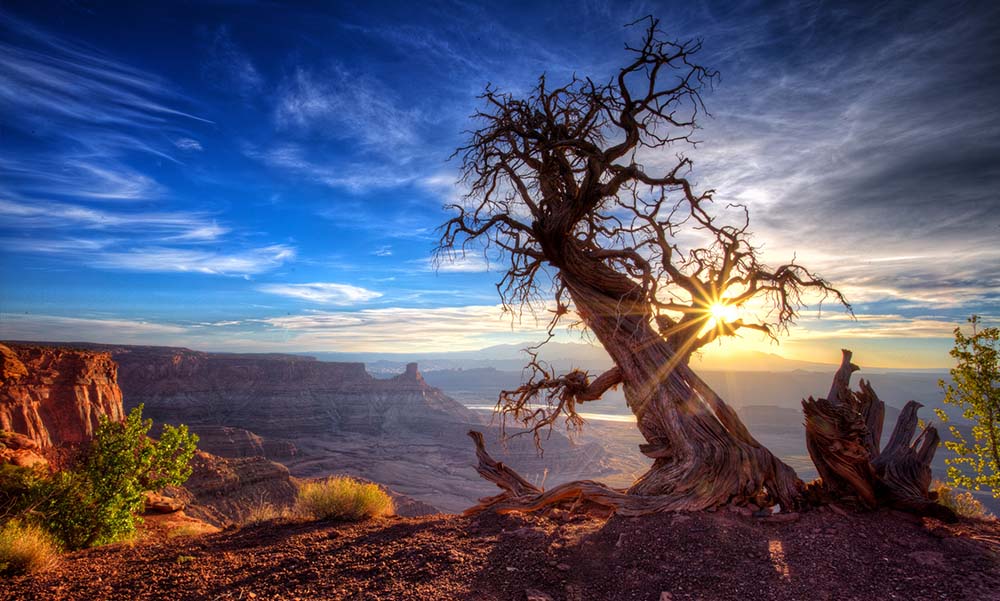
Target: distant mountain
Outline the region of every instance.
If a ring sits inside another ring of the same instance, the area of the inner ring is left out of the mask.
[[[398,373],[410,362],[419,362],[424,371],[491,368],[503,371],[520,371],[526,363],[527,355],[525,349],[533,343],[524,342],[492,346],[470,351],[411,353],[368,353],[306,352],[300,353],[325,361],[348,361],[365,363],[369,372],[382,375]],[[708,355],[696,355],[692,360],[692,367],[702,371],[741,372],[787,372],[796,371],[833,373],[837,365],[789,359],[776,354],[757,351],[746,351],[727,354],[723,357]],[[558,370],[577,368],[593,371],[602,371],[610,367],[611,361],[604,349],[597,345],[582,343],[566,343],[550,342],[540,349],[540,357],[551,364]],[[866,368],[866,373],[896,373],[905,372],[943,374],[947,370],[920,370],[910,369]]]

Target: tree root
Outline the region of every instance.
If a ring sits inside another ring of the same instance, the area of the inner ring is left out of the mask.
[[[637,516],[670,511],[687,511],[706,508],[705,504],[691,495],[646,495],[630,493],[623,489],[613,488],[599,482],[584,480],[568,482],[544,491],[528,482],[513,470],[492,458],[486,450],[482,433],[472,430],[467,434],[474,440],[478,460],[477,471],[483,478],[497,485],[503,492],[497,495],[480,499],[478,504],[464,511],[464,515],[472,515],[489,509],[498,513],[533,512],[554,508],[568,508],[572,510],[584,510],[595,507],[606,508],[621,516]]]

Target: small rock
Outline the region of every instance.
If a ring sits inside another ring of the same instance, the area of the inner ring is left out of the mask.
[[[787,512],[772,515],[761,520],[770,523],[785,523],[797,521],[801,515],[796,512]]]
[[[663,591],[660,595],[659,600],[660,601],[673,601],[673,598],[672,593]]]
[[[619,549],[624,545],[625,535],[626,534],[620,534],[616,542],[615,547]]]
[[[553,601],[552,597],[546,593],[543,592],[536,589],[525,589],[524,594],[525,601]]]
[[[517,571],[517,568],[513,566],[507,566],[506,569],[506,571],[511,572]]]
[[[570,570],[571,568],[572,567],[568,564],[564,563],[560,563],[555,567],[559,570],[565,572]]]

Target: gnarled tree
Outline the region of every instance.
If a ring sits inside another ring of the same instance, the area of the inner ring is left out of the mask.
[[[470,192],[463,202],[449,207],[457,214],[444,225],[439,253],[446,255],[478,245],[510,262],[498,286],[504,306],[513,310],[545,299],[555,304],[549,332],[573,313],[607,350],[615,367],[594,378],[579,371],[560,376],[533,359],[528,380],[517,390],[502,392],[499,409],[536,433],[562,417],[578,425],[577,406],[620,384],[646,443],[640,449],[655,462],[627,491],[613,490],[593,482],[571,483],[543,493],[491,458],[476,436],[480,472],[507,492],[482,504],[527,509],[579,497],[635,513],[662,510],[696,510],[733,502],[781,503],[786,508],[801,504],[804,486],[792,469],[755,440],[733,410],[688,367],[692,353],[717,339],[750,329],[772,336],[793,321],[810,291],[848,306],[839,291],[795,261],[773,268],[763,265],[750,241],[746,208],[714,206],[712,190],[698,191],[688,178],[692,161],[682,156],[668,159],[667,148],[692,144],[698,117],[705,112],[700,93],[717,75],[694,61],[700,43],[666,41],[655,20],[649,19],[640,45],[626,47],[631,61],[606,83],[576,77],[555,88],[543,76],[530,94],[522,99],[488,86],[483,96],[486,107],[475,115],[481,126],[458,153]]]

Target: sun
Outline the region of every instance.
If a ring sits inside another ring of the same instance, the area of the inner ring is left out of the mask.
[[[716,302],[709,306],[709,314],[713,321],[717,323],[728,323],[734,321],[738,318],[738,308],[734,305],[727,304],[722,302]]]

